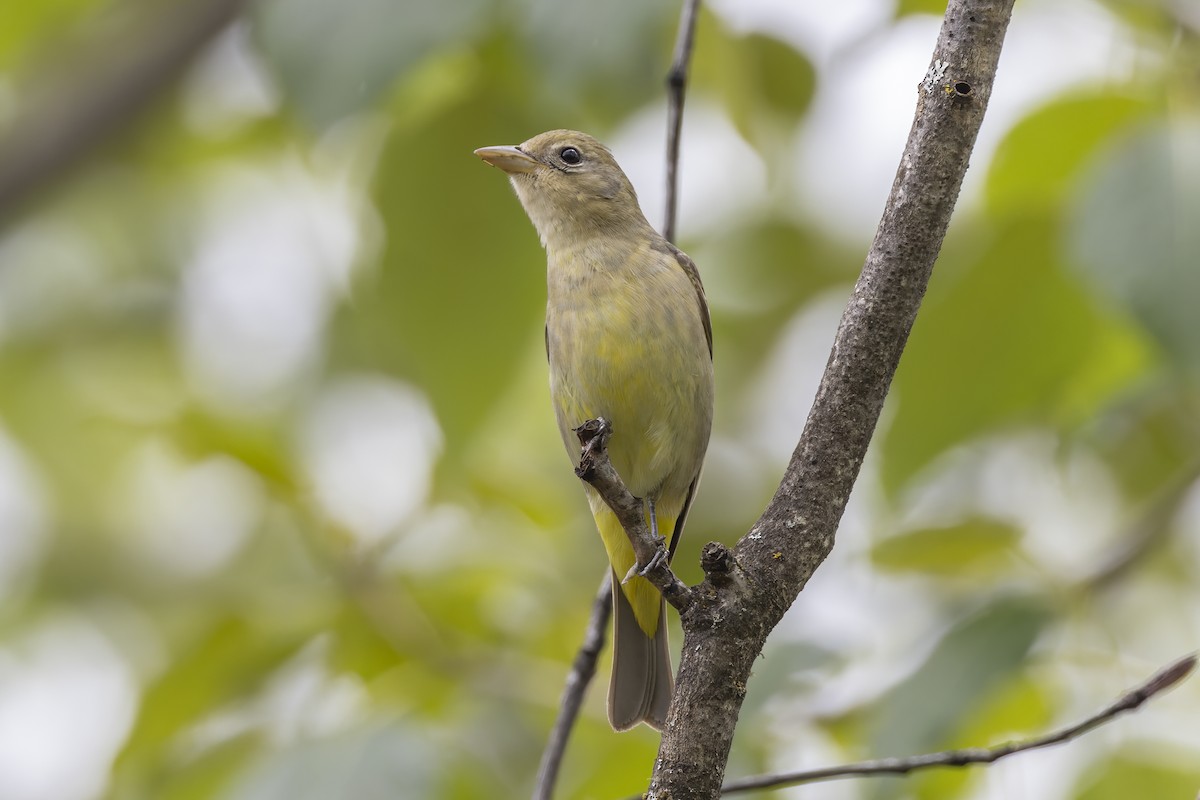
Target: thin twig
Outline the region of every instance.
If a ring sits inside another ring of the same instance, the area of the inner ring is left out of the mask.
[[[968,748],[902,758],[887,758],[813,770],[759,776],[731,781],[722,787],[722,795],[843,778],[882,775],[904,775],[929,767],[959,767],[991,763],[1008,756],[1070,741],[1114,719],[1122,714],[1136,709],[1152,697],[1177,684],[1192,672],[1197,662],[1196,653],[1182,658],[1162,669],[1142,684],[1128,692],[1103,710],[1074,725],[1046,735],[1021,742],[1012,742],[988,748]]]
[[[662,594],[665,600],[682,614],[693,600],[692,590],[675,575],[669,565],[669,555],[665,538],[653,536],[646,523],[642,500],[631,494],[609,459],[606,444],[612,433],[612,425],[602,418],[587,421],[575,430],[582,447],[580,462],[575,474],[594,488],[616,516],[626,533],[636,556],[637,574],[649,580]]]
[[[583,641],[576,655],[564,688],[559,710],[540,763],[532,800],[551,800],[566,747],[583,701],[586,690],[595,674],[597,661],[605,641],[608,620],[611,612],[611,570],[606,569],[604,578],[597,592]]]
[[[663,235],[670,243],[675,241],[678,189],[678,167],[683,108],[689,67],[694,45],[694,37],[699,8],[699,0],[684,0],[670,69],[667,76],[668,101],[667,166],[666,208]]]

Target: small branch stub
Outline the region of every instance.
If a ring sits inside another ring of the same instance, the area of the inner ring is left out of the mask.
[[[729,548],[718,542],[709,542],[702,550],[700,559],[702,568],[707,578],[716,585],[728,581],[734,565],[734,558]]]
[[[611,436],[612,430],[611,424],[602,417],[585,421],[582,425],[573,429],[579,440],[582,450],[579,464],[575,469],[575,475],[589,484],[597,471],[597,451],[606,459],[605,452],[608,440]]]

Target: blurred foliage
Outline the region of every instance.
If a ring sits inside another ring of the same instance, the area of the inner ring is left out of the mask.
[[[542,338],[543,254],[505,180],[470,155],[480,145],[514,143],[548,127],[582,127],[633,152],[659,151],[643,120],[660,117],[677,7],[645,2],[263,0],[166,94],[0,227],[0,798],[308,799],[526,796],[598,581],[602,555],[549,413]],[[1181,5],[1115,2],[1091,8],[1140,51],[1133,67],[1041,99],[1007,120],[994,153],[975,156],[976,182],[957,212],[837,548],[771,641],[749,688],[729,775],[998,742],[1077,719],[1200,640],[1200,514],[1192,486],[1200,473],[1200,146],[1199,38]],[[796,386],[823,366],[834,331],[819,310],[847,295],[871,231],[834,234],[795,168],[809,129],[838,122],[822,116],[822,93],[860,91],[841,76],[858,49],[945,5],[906,1],[887,7],[886,21],[822,55],[800,49],[793,24],[749,24],[721,4],[701,14],[688,107],[717,113],[763,163],[769,200],[686,237],[711,289],[720,402],[705,482],[676,563],[690,581],[705,540],[736,541],[770,497],[810,401]],[[1196,685],[1142,710],[1127,731],[1075,742],[1054,780],[1023,778],[1028,798],[1193,797],[1200,786]],[[149,0],[50,0],[0,5],[0,138],[27,109],[49,107],[38,76],[103,73],[105,54],[63,42],[120,41]],[[604,678],[593,687],[564,765],[561,798],[611,798],[641,791],[658,741],[649,729],[614,736],[603,719]],[[992,775],[1023,775],[1017,759],[990,769],[806,788],[803,797],[984,797]],[[701,156],[719,177],[750,168]]]

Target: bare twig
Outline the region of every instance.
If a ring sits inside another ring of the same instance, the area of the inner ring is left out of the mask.
[[[1040,749],[1070,741],[1140,706],[1152,697],[1179,683],[1194,670],[1198,657],[1193,653],[1162,669],[1142,684],[1128,692],[1104,709],[1076,724],[1049,734],[1021,742],[1012,742],[988,748],[968,748],[902,758],[879,759],[820,769],[759,776],[731,781],[722,787],[722,795],[843,778],[883,775],[902,775],[932,767],[959,767],[990,763],[1014,754]]]
[[[627,534],[637,559],[638,573],[658,588],[666,601],[683,614],[692,601],[692,590],[674,574],[669,565],[669,555],[665,539],[652,535],[645,521],[643,501],[631,494],[610,462],[605,445],[612,433],[611,425],[602,418],[587,421],[574,431],[579,437],[582,448],[579,466],[575,470],[578,477],[593,487],[615,514]]]
[[[532,800],[551,800],[566,747],[582,704],[587,687],[595,675],[597,660],[605,642],[608,619],[611,613],[611,570],[606,569],[604,578],[597,592],[583,641],[576,655],[564,688],[559,710],[540,763]]]
[[[666,205],[663,235],[670,243],[675,241],[678,189],[678,167],[683,108],[689,67],[694,44],[695,29],[700,4],[698,0],[684,0],[671,65],[667,77],[668,96]]]
[[[120,40],[95,44],[95,53],[81,58],[76,68],[51,85],[29,93],[35,100],[0,144],[0,226],[32,194],[57,179],[115,133],[138,118],[138,114],[165,91],[202,50],[242,12],[249,0],[194,0],[184,3],[157,4],[141,13],[127,14],[134,22],[130,29],[122,31]]]

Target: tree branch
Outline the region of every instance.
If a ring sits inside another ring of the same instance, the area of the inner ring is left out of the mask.
[[[677,214],[678,182],[678,167],[683,108],[689,67],[694,44],[694,36],[699,7],[699,0],[684,0],[671,65],[667,77],[668,100],[667,149],[666,159],[667,169],[666,205],[663,237],[674,243]]]
[[[950,0],[928,74],[920,86],[914,123],[876,236],[843,317],[805,429],[774,499],[728,559],[730,569],[693,590],[694,601],[681,615],[684,639],[675,696],[647,797],[654,799],[717,798],[750,670],[767,637],[830,549],[946,232],[991,91],[1001,47],[1012,8],[1012,0]]]
[[[587,421],[575,430],[582,446],[580,463],[575,471],[577,476],[595,488],[617,517],[629,539],[637,560],[635,567],[637,574],[648,579],[662,594],[665,600],[682,614],[692,602],[691,591],[670,569],[666,541],[662,536],[654,537],[646,525],[642,500],[630,493],[608,458],[606,444],[612,433],[611,425],[602,418]]]
[[[1180,659],[1159,671],[1142,684],[1128,692],[1104,709],[1076,724],[1049,734],[1020,742],[1012,742],[988,748],[968,748],[902,758],[890,758],[865,761],[828,768],[745,778],[729,782],[722,789],[723,795],[843,778],[882,775],[902,775],[932,767],[958,767],[991,763],[1014,754],[1048,747],[1070,741],[1106,723],[1127,712],[1135,710],[1149,699],[1181,682],[1194,670],[1198,657],[1193,654]]]
[[[37,99],[0,143],[0,227],[29,197],[69,170],[120,129],[127,126],[172,84],[205,46],[236,19],[250,0],[193,0],[189,3],[166,3],[166,10],[127,15],[136,22],[117,39],[95,45],[94,57],[85,57],[55,85],[28,93]]]
[[[551,800],[566,747],[583,701],[586,690],[595,674],[597,661],[605,642],[608,619],[611,613],[611,571],[606,569],[604,577],[597,592],[583,641],[576,655],[565,685],[558,714],[540,762],[532,800]]]

